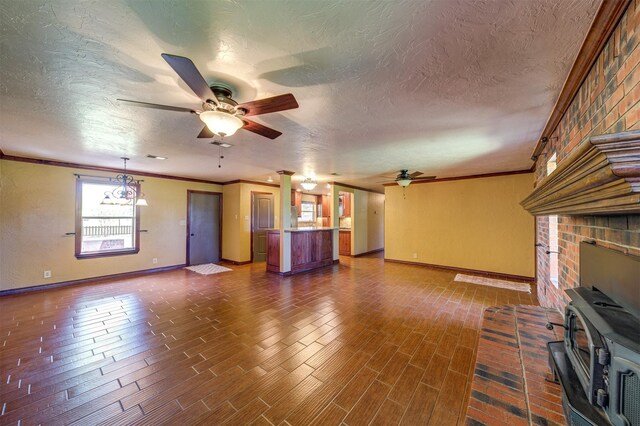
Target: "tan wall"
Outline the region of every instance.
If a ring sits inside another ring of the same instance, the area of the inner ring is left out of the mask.
[[[385,226],[384,217],[385,196],[382,194],[372,193],[368,193],[368,204],[367,213],[368,217],[367,222],[367,236],[368,242],[366,251],[370,251],[382,249],[384,245]]]
[[[241,257],[241,240],[239,237],[241,230],[240,197],[241,183],[236,184],[223,185],[223,218],[222,241],[222,258],[227,260],[240,261]]]
[[[403,197],[403,189],[398,186],[385,186],[385,258],[390,259],[486,271],[530,277],[535,275],[534,256],[534,219],[518,204],[533,188],[533,175],[528,173],[494,177],[419,184],[412,184],[406,188],[406,198]]]
[[[186,226],[180,222],[187,220],[187,189],[217,192],[223,192],[220,185],[144,177],[142,187],[149,205],[141,208],[141,228],[149,231],[141,234],[140,252],[136,254],[92,259],[76,259],[74,253],[74,237],[64,235],[75,230],[75,173],[101,176],[114,174],[4,160],[0,160],[0,272],[0,290],[11,289],[175,265],[184,264],[186,255]],[[52,279],[43,279],[43,270],[52,270]],[[153,258],[159,259],[157,264],[152,263]]]
[[[353,190],[351,200],[352,205],[351,206],[351,225],[352,229],[351,234],[351,251],[352,255],[355,255],[367,252],[368,242],[368,197],[369,193],[365,191]]]
[[[351,227],[352,231],[351,246],[351,254],[356,255],[383,248],[384,246],[384,205],[385,195],[335,185],[334,192],[348,192],[352,194],[351,201]]]
[[[280,202],[280,189],[275,187],[244,183],[237,183],[223,186],[224,201],[223,208],[223,259],[230,260],[236,262],[247,262],[251,260],[251,191],[274,194],[274,228],[279,228]]]

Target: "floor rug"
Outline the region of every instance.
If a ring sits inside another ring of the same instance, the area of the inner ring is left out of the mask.
[[[507,289],[524,292],[531,293],[531,288],[530,284],[526,283],[509,281],[494,279],[486,277],[466,275],[464,274],[457,274],[454,280],[458,282],[463,282],[494,287]]]
[[[185,269],[204,275],[216,274],[221,272],[232,271],[231,269],[211,263],[207,264],[203,264],[186,267]]]

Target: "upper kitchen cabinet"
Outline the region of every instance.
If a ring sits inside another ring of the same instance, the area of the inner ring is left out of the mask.
[[[339,194],[340,212],[340,217],[351,217],[351,193],[346,192],[342,192]]]
[[[322,195],[324,196],[321,196],[321,207],[322,225],[327,227],[330,226],[331,209],[330,206],[330,197],[326,195]]]
[[[295,190],[291,190],[291,205],[296,207],[296,211],[298,216],[300,216],[301,210],[302,197],[302,193]]]

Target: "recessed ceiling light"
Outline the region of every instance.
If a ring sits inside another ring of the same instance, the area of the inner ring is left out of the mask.
[[[269,183],[272,183],[273,181],[272,177],[270,176],[269,175],[266,181]]]
[[[148,153],[147,158],[150,158],[160,160],[166,160],[167,158],[168,157],[157,156],[149,154]]]

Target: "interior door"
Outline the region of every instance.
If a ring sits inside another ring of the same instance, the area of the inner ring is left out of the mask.
[[[190,265],[194,265],[208,263],[214,263],[220,261],[220,247],[221,195],[214,193],[188,191],[188,229],[187,262]]]
[[[266,260],[267,242],[267,237],[266,230],[274,228],[274,198],[273,194],[265,193],[252,192],[252,258],[253,262],[261,262]]]

